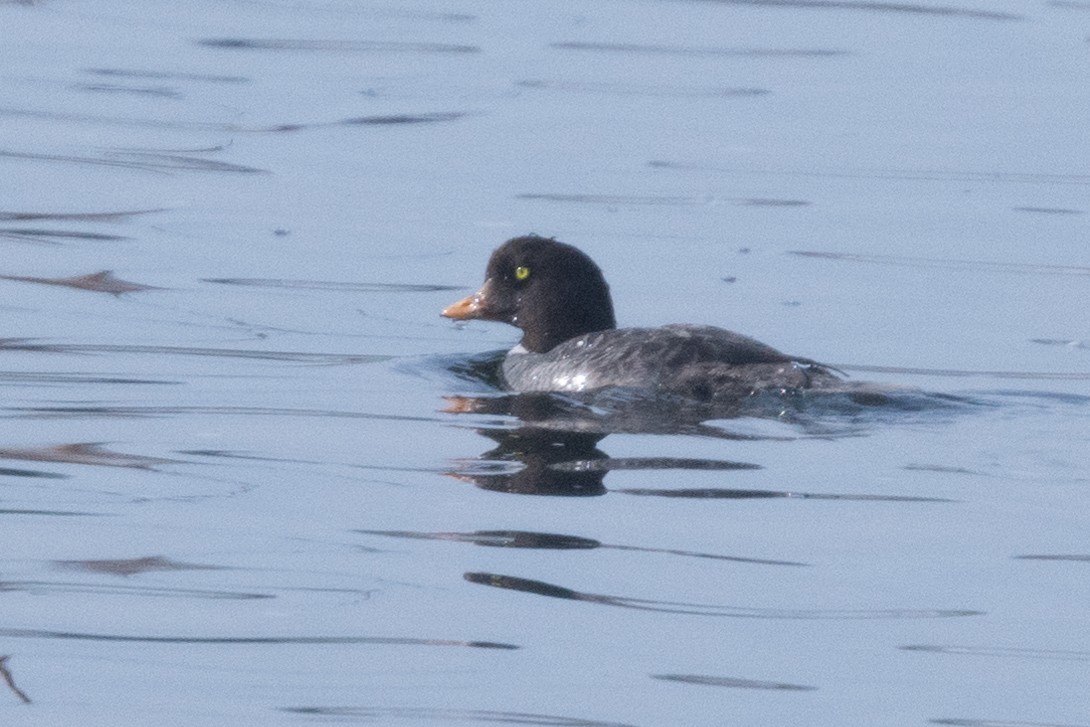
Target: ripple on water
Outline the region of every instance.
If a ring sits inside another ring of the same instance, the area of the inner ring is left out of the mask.
[[[427,42],[347,40],[338,40],[328,39],[318,40],[283,38],[208,38],[196,40],[196,45],[209,48],[236,50],[277,51],[299,51],[349,53],[404,53],[417,54],[478,53],[482,49],[473,45]]]
[[[1035,660],[1085,661],[1090,661],[1090,651],[1036,649],[1030,648],[981,646],[941,645],[932,645],[917,644],[900,646],[900,649],[905,651],[946,655],[987,657]]]
[[[466,572],[463,577],[472,583],[549,597],[662,613],[738,618],[800,620],[856,620],[948,618],[985,615],[983,611],[964,609],[793,609],[762,607],[748,607],[653,600],[582,592],[546,582],[485,572]]]
[[[402,707],[335,706],[311,706],[307,707],[282,707],[281,711],[305,715],[335,718],[362,719],[367,721],[392,719],[411,722],[422,720],[438,722],[465,722],[531,725],[540,725],[544,727],[635,727],[628,723],[612,722],[537,713],[512,712],[489,710],[472,710]]]
[[[231,636],[171,635],[139,635],[9,628],[0,628],[0,636],[8,638],[46,639],[125,643],[247,646],[252,645],[319,645],[342,644],[457,647],[509,650],[520,649],[517,645],[499,642],[414,638],[409,637],[297,635],[265,636],[241,635]]]
[[[0,280],[5,280],[43,284],[96,292],[102,292],[118,296],[126,293],[147,291],[160,289],[157,287],[128,281],[117,278],[112,272],[107,270],[88,274],[59,278],[50,278],[27,276],[18,276],[0,275]]]
[[[780,682],[746,679],[730,677],[684,674],[652,674],[651,678],[660,680],[705,686],[710,686],[747,689],[782,691],[815,691],[818,687]]]
[[[652,553],[744,563],[779,566],[807,566],[803,562],[753,558],[673,549],[655,548],[631,545],[606,544],[596,540],[578,536],[508,530],[496,531],[479,531],[470,533],[361,530],[354,531],[363,534],[400,538],[468,543],[488,547],[519,548],[549,550],[583,550],[606,549],[644,553]]]

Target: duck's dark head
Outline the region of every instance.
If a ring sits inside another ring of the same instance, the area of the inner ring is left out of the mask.
[[[511,239],[494,251],[488,263],[484,284],[477,292],[443,310],[441,315],[458,320],[477,319],[501,321],[515,326],[523,330],[522,346],[532,352],[542,353],[571,338],[585,333],[616,328],[615,319],[609,289],[598,266],[586,255],[575,247],[554,240],[532,235]]]

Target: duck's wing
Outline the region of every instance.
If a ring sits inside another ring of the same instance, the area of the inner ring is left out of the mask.
[[[511,352],[505,360],[503,370],[508,386],[515,391],[584,391],[613,386],[667,390],[691,388],[703,378],[715,389],[718,381],[728,388],[745,387],[747,381],[754,382],[750,388],[784,388],[807,387],[807,374],[793,375],[792,370],[812,367],[825,373],[825,368],[812,361],[789,356],[772,347],[740,334],[710,326],[675,324],[654,328],[630,328],[606,330],[582,335],[565,342],[543,354]],[[772,382],[781,379],[780,387]]]

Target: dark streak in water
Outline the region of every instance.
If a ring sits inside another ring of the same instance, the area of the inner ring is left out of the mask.
[[[367,7],[367,14],[376,17],[385,18],[390,17],[407,19],[415,21],[455,23],[463,23],[477,21],[479,16],[469,13],[457,12],[412,10],[400,7],[396,8],[392,7],[379,9],[368,4],[357,4],[357,7]]]
[[[370,125],[402,125],[453,121],[464,117],[465,113],[457,112],[436,112],[432,113],[382,115],[347,118],[330,125],[345,125],[349,126]]]
[[[693,87],[605,82],[554,81],[530,79],[517,81],[515,85],[524,88],[633,96],[676,97],[748,97],[765,95],[771,92],[767,89],[748,87],[723,87],[717,86]]]
[[[993,390],[980,393],[985,396],[995,396],[1002,402],[1010,401],[1027,402],[1046,408],[1052,411],[1054,406],[1059,405],[1072,406],[1084,409],[1090,405],[1090,395],[1032,390]],[[980,403],[987,401],[981,398]]]
[[[228,124],[204,122],[166,121],[157,119],[128,117],[66,112],[37,110],[24,108],[0,107],[0,116],[39,119],[45,121],[57,121],[104,125],[162,129],[176,129],[192,131],[220,132],[238,128]],[[0,155],[13,158],[51,158],[47,155],[3,151]]]
[[[64,569],[108,574],[122,576],[129,576],[152,571],[223,570],[223,566],[188,563],[173,560],[163,556],[147,556],[132,559],[92,560],[62,560],[53,562],[56,567]]]
[[[984,473],[975,471],[960,467],[929,464],[923,464],[909,463],[902,468],[907,471],[923,471],[947,474],[961,474],[981,476],[988,476]]]
[[[109,451],[98,443],[73,443],[48,447],[30,448],[0,448],[0,458],[28,461],[117,467],[148,470],[152,470],[157,465],[178,463],[178,460],[127,454]]]
[[[259,168],[180,154],[139,151],[115,151],[105,153],[110,158],[123,161],[122,166],[159,171],[190,171],[220,173],[262,174],[269,172]]]
[[[726,677],[680,674],[652,674],[651,678],[660,680],[708,686],[764,690],[789,691],[809,691],[816,690],[816,687],[786,683]]]
[[[271,599],[276,597],[269,594],[256,593],[142,586],[106,585],[88,583],[35,581],[0,581],[0,592],[17,592],[33,594],[49,594],[53,593],[76,594],[115,595],[150,597],[184,598],[240,600]],[[6,630],[0,628],[0,634],[6,634]]]
[[[791,566],[805,566],[809,564],[799,562],[738,557],[679,550],[605,544],[593,539],[576,536],[520,531],[479,531],[467,533],[361,530],[354,531],[362,534],[411,539],[432,540],[466,543],[487,547],[521,548],[549,550],[583,550],[604,549],[674,555],[764,565]]]
[[[204,47],[235,50],[313,51],[327,52],[380,53],[420,53],[424,54],[475,53],[480,51],[480,47],[469,45],[420,42],[342,40],[265,39],[224,38],[197,39],[196,44]]]
[[[0,275],[0,279],[13,281],[26,282],[65,287],[96,292],[103,292],[119,296],[125,293],[160,289],[155,287],[123,280],[115,277],[111,271],[101,271],[96,273],[62,278],[47,278],[27,276],[16,276]]]
[[[87,354],[147,354],[231,358],[299,363],[315,365],[344,365],[373,363],[390,360],[392,356],[372,354],[336,354],[238,349],[222,349],[149,345],[101,344],[60,344],[32,343],[25,339],[0,339],[0,351],[19,351],[41,353]]]
[[[0,637],[13,638],[35,638],[108,642],[204,645],[312,645],[345,644],[444,646],[512,650],[520,648],[516,645],[498,642],[390,637],[320,636],[270,636],[266,637],[248,636],[223,637],[179,636],[144,636],[7,628],[0,628]]]
[[[37,242],[48,242],[53,243],[60,240],[74,239],[96,241],[122,241],[130,239],[122,236],[107,234],[53,229],[17,228],[0,228],[0,237],[24,241]]]
[[[1033,659],[1071,661],[1090,661],[1090,651],[1081,651],[1034,649],[1011,647],[987,647],[944,645],[905,645],[897,648],[906,651],[941,654],[946,655],[995,657],[1025,659]]]
[[[824,57],[849,55],[849,51],[834,49],[785,49],[763,48],[726,48],[679,46],[648,44],[568,41],[551,43],[550,47],[560,49],[632,53],[695,56],[784,57]]]
[[[385,723],[391,719],[415,723],[420,720],[436,721],[441,723],[462,722],[533,725],[544,727],[634,727],[629,723],[608,722],[535,713],[412,707],[320,706],[280,707],[280,711],[317,717],[350,718],[362,719],[371,722],[378,719]]]
[[[44,479],[68,479],[69,475],[51,472],[32,470],[9,468],[0,468],[0,476],[20,477]],[[32,511],[35,512],[43,512],[41,511]]]
[[[86,68],[84,72],[94,75],[111,77],[169,80],[194,81],[216,83],[238,84],[249,83],[250,79],[239,76],[235,76],[173,72],[108,68]]]
[[[359,293],[400,293],[435,292],[461,290],[466,286],[453,286],[429,284],[365,283],[323,281],[288,279],[215,278],[211,279],[202,279],[202,282],[251,287],[285,289],[336,291]]]
[[[73,85],[72,89],[97,93],[126,94],[147,97],[178,99],[182,98],[182,94],[175,89],[168,86],[146,86],[140,87],[117,84],[106,84],[102,83],[96,84],[82,83]]]
[[[462,577],[472,583],[555,598],[588,602],[597,604],[664,613],[741,618],[805,620],[855,620],[940,618],[984,615],[981,611],[958,609],[806,609],[754,608],[651,600],[581,592],[540,581],[511,576],[481,572],[468,572]]]
[[[40,161],[123,168],[162,173],[180,170],[191,171],[242,173],[246,174],[269,173],[261,169],[183,155],[152,152],[137,152],[129,151],[103,152],[98,157],[28,153],[0,150],[0,158],[4,157]],[[156,125],[155,122],[145,122],[138,125]]]
[[[313,465],[320,464],[324,466],[330,464],[327,460],[310,460],[298,458],[287,458],[263,456],[220,450],[212,450],[181,450],[180,454],[235,460]],[[369,465],[352,463],[345,466],[351,469],[388,472],[406,472],[436,474],[442,474],[442,469],[423,467],[402,467],[391,465]],[[417,421],[435,421],[416,417],[403,417],[392,415],[375,415],[334,412],[321,413],[317,411],[303,411],[301,415],[312,416],[339,416],[365,418],[374,418],[382,420]],[[278,417],[285,415],[277,412]]]
[[[1025,554],[1021,555],[1013,556],[1014,559],[1023,560],[1052,561],[1081,562],[1085,562],[1090,563],[1090,554]]]
[[[362,419],[386,421],[439,423],[445,421],[438,418],[320,409],[295,409],[268,407],[192,406],[117,406],[100,405],[81,406],[63,406],[9,407],[0,408],[2,412],[10,412],[21,418],[48,418],[155,417],[200,415],[205,416],[247,416]],[[208,450],[186,450],[181,453],[214,456],[231,457],[236,455]],[[438,470],[426,469],[407,469],[406,471],[436,472]],[[263,461],[286,461],[273,458],[268,459],[254,458]],[[395,467],[380,467],[384,470],[399,469]],[[9,450],[0,450],[0,457]],[[285,460],[295,462],[299,460]]]
[[[399,538],[467,543],[488,547],[520,548],[552,550],[590,550],[602,547],[601,543],[596,540],[575,536],[523,531],[478,531],[469,533],[447,532],[424,532],[357,529],[353,531],[362,534]]]
[[[623,488],[610,491],[633,495],[672,498],[707,499],[747,499],[780,498],[823,500],[854,501],[941,503],[953,503],[958,501],[944,498],[884,495],[807,493],[790,491],[760,490],[725,488],[695,488],[673,489]]]
[[[516,199],[535,200],[554,202],[617,205],[707,206],[713,206],[719,204],[729,204],[737,206],[761,206],[792,207],[809,205],[810,202],[803,200],[767,198],[725,198],[647,195],[643,196],[631,195],[575,194],[546,193],[524,193],[516,195]]]
[[[1068,208],[1040,207],[1035,206],[1024,206],[1012,208],[1015,211],[1044,214],[1063,215],[1077,215],[1084,214],[1083,210]]]
[[[905,367],[868,366],[850,364],[835,364],[835,368],[853,372],[886,373],[902,375],[917,375],[960,378],[980,377],[1021,380],[1062,381],[1077,381],[1090,380],[1090,373],[1076,372],[1035,372],[945,369],[936,369]]]
[[[9,669],[7,663],[10,657],[9,655],[4,655],[0,657],[0,676],[8,687],[23,704],[31,704],[31,699],[21,689],[16,686],[13,675]]]
[[[865,254],[820,251],[792,250],[788,254],[803,257],[833,260],[843,262],[857,262],[929,269],[933,268],[982,272],[997,272],[1040,275],[1066,275],[1085,276],[1090,275],[1090,267],[1048,264],[1016,263],[960,259],[929,258],[908,256]]]
[[[161,380],[138,379],[125,376],[105,374],[86,374],[63,372],[41,372],[35,371],[25,372],[21,371],[15,372],[0,372],[0,382],[22,385],[62,384],[67,385],[109,384],[128,385],[180,385],[181,382]]]
[[[805,200],[766,198],[735,198],[725,200],[740,206],[762,206],[785,207],[806,206],[812,203]]]
[[[221,130],[232,133],[283,133],[341,126],[393,126],[423,124],[452,121],[462,118],[467,114],[460,112],[432,112],[430,113],[404,114],[389,114],[369,116],[351,117],[328,122],[301,123],[291,122],[280,123],[267,126],[246,127],[234,125],[223,125]]]
[[[1063,339],[1051,339],[1037,338],[1029,340],[1033,343],[1044,345],[1065,347],[1077,349],[1085,349],[1090,348],[1090,344],[1086,341]]]
[[[96,115],[0,107],[0,115],[84,124],[221,133],[280,133],[341,126],[358,126],[399,125],[453,121],[466,115],[461,112],[442,112],[351,117],[328,122],[300,123],[288,122],[262,126],[245,126],[232,123],[218,123],[194,121],[171,121],[159,119]],[[267,171],[249,167],[158,152],[128,152],[122,151],[106,152],[103,158],[40,154],[0,150],[0,157],[108,165],[122,167],[136,167],[147,166],[149,161],[166,169],[194,169],[202,171],[230,171],[254,173]]]
[[[750,169],[719,167],[706,164],[657,160],[651,160],[648,165],[655,168],[683,171],[696,171],[732,174],[780,177],[843,178],[847,179],[928,181],[1059,185],[1090,185],[1090,175],[1052,174],[1009,172],[986,172],[935,170],[860,169],[821,170],[784,170]]]
[[[927,720],[932,724],[946,725],[958,727],[1084,727],[1071,723],[1046,723],[1040,722],[981,719],[941,718]]]
[[[151,208],[153,209],[86,213],[25,212],[0,211],[0,221],[36,221],[47,220],[58,221],[115,222],[123,221],[135,216],[169,211],[167,208]]]
[[[710,559],[759,565],[802,567],[807,567],[811,564],[802,562],[720,555],[682,550],[650,548],[620,545],[605,545],[605,547],[618,550],[675,555],[687,557]]]
[[[874,0],[704,0],[724,4],[769,7],[846,10],[855,10],[937,16],[1009,21],[1016,20],[1024,20],[1024,16],[1005,12],[966,9],[946,6],[937,6],[898,2],[885,2]]]
[[[72,511],[58,511],[42,510],[20,509],[0,509],[0,515],[20,515],[43,516],[76,517],[99,516],[100,513]]]

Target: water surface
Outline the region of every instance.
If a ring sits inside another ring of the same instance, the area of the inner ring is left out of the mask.
[[[1087,725],[1090,405],[1087,298],[1090,161],[1083,123],[1090,100],[1090,8],[1078,2],[539,2],[199,2],[172,9],[107,0],[93,5],[1,2],[0,185],[0,523],[0,713],[5,724],[520,724],[583,725],[842,724]],[[496,324],[450,325],[437,311],[480,283],[488,252],[504,239],[533,231],[582,246],[604,267],[623,325],[710,322],[847,370],[853,380],[908,387],[889,402],[791,400],[690,418],[615,397],[595,402],[505,397],[487,371],[517,334]]]

